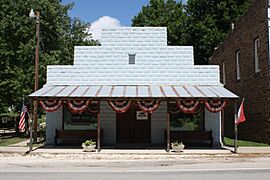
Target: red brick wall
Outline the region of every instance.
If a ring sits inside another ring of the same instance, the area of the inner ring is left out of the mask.
[[[225,87],[238,95],[242,98],[245,98],[245,112],[247,121],[238,126],[240,139],[246,139],[270,143],[270,80],[268,39],[268,20],[267,16],[268,0],[255,0],[248,11],[239,21],[235,23],[234,28],[224,41],[215,51],[209,62],[212,64],[220,65],[220,76],[221,82],[223,81],[222,62],[225,61],[226,84]],[[233,103],[230,103],[228,107],[225,109],[224,128],[224,132],[225,136],[233,136]],[[254,46],[254,41],[257,37],[260,39],[259,55],[261,72],[255,74]],[[239,50],[240,52],[240,75],[241,79],[237,81],[236,78],[236,64],[235,53]],[[241,98],[238,102],[238,106],[240,104]]]

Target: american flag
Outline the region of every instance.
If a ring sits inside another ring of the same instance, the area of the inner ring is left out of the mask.
[[[20,117],[19,126],[19,130],[20,132],[24,132],[25,130],[25,119],[27,111],[27,107],[23,104],[21,113]]]

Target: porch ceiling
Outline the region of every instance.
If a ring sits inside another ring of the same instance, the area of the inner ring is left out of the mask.
[[[239,97],[222,86],[214,86],[184,85],[180,86],[180,85],[175,86],[171,85],[164,85],[156,86],[158,85],[142,86],[113,86],[81,85],[76,86],[74,85],[52,85],[54,86],[45,85],[44,87],[33,93],[28,96],[31,98],[158,98],[162,99],[171,98],[217,98],[228,99],[237,98]]]

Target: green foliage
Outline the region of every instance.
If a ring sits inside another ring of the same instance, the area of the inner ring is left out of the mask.
[[[27,140],[27,138],[15,137],[9,137],[11,138],[6,138],[0,139],[0,146],[6,146],[22,142],[23,141]]]
[[[149,5],[143,6],[141,11],[132,19],[132,26],[164,26],[168,28],[168,45],[189,45],[194,46],[194,56],[195,64],[207,64],[209,58],[213,52],[214,48],[218,46],[221,41],[225,38],[227,33],[229,32],[231,23],[235,22],[239,17],[245,13],[250,4],[251,0],[188,0],[186,5],[183,5],[181,1],[177,2],[174,0],[150,0]]]
[[[172,142],[171,145],[174,146],[183,146],[184,145],[181,141],[180,144],[178,140],[176,140]]]
[[[202,113],[196,114],[178,113],[170,116],[170,123],[171,129],[175,130],[188,131],[200,131],[203,123]]]
[[[270,144],[256,142],[243,140],[238,140],[237,142],[238,146],[252,146],[257,147],[255,146],[260,147],[265,147],[270,146]],[[224,142],[226,146],[234,146],[234,139],[231,139],[227,137],[224,137]]]
[[[89,146],[96,145],[96,142],[92,140],[87,140],[83,143],[85,146]]]
[[[60,64],[72,64],[73,60],[73,49],[75,45],[95,45],[98,43],[94,41],[84,41],[86,34],[84,30],[87,25],[78,19],[72,19],[68,16],[68,12],[74,4],[62,5],[60,0],[41,0],[37,1],[27,0],[1,0],[0,23],[1,24],[0,29],[0,113],[8,112],[8,108],[13,107],[16,111],[20,111],[22,98],[33,92],[34,86],[35,43],[36,43],[35,31],[36,25],[35,20],[29,18],[30,9],[32,8],[36,11],[40,11],[41,19],[40,28],[39,77],[39,88],[46,82],[46,69],[47,65]]]
[[[223,40],[226,36],[230,29],[231,23],[235,22],[247,9],[249,4],[250,4],[250,0],[202,0],[188,0],[186,9],[188,16],[188,38],[187,44],[193,45],[195,53],[194,60],[195,58],[195,64],[207,64],[209,58],[213,52],[214,48],[218,46]]]
[[[166,0],[168,1],[160,0],[150,0],[149,5],[145,6],[143,6],[141,12],[133,18],[132,22],[132,26],[142,26],[167,27],[168,33],[168,44],[170,45],[174,45],[185,44],[186,39],[185,35],[186,29],[186,17],[183,4],[180,2],[178,3],[174,0]]]

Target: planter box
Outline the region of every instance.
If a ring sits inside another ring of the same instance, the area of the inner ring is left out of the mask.
[[[82,151],[87,152],[92,152],[97,151],[95,149],[96,145],[93,145],[87,146],[84,144],[82,144],[82,148],[85,149]]]
[[[174,145],[170,145],[172,146],[172,150],[176,152],[183,152],[183,150],[185,146],[186,145],[180,145],[176,146]]]

